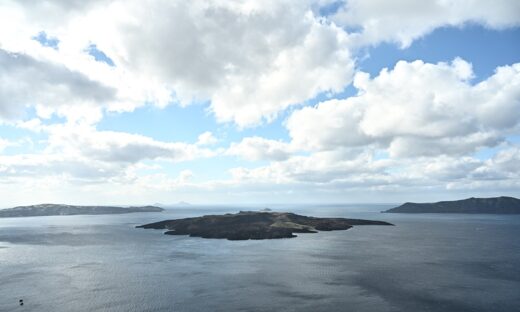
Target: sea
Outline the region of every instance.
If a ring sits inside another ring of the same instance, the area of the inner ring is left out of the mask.
[[[235,241],[164,235],[162,230],[136,229],[136,225],[168,219],[251,210],[247,207],[233,206],[173,208],[161,213],[139,213],[116,215],[31,217],[0,219],[0,311],[50,311],[54,312],[91,311],[368,311],[520,311],[520,215],[398,214],[379,213],[393,205],[309,205],[276,207],[272,210],[287,211],[313,216],[361,218],[391,222],[396,226],[356,226],[349,230],[303,234],[290,239]]]

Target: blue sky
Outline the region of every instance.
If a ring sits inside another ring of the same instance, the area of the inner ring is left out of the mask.
[[[202,204],[236,204],[385,202],[440,200],[473,196],[520,195],[520,90],[520,22],[515,1],[500,1],[500,5],[487,8],[485,3],[469,1],[464,8],[447,2],[419,8],[404,0],[384,9],[374,1],[290,1],[278,3],[203,2],[168,4],[153,1],[148,11],[139,10],[139,3],[113,1],[108,7],[95,1],[69,14],[67,4],[57,1],[51,6],[29,6],[13,3],[2,4],[4,13],[14,17],[2,21],[2,29],[16,29],[17,35],[0,31],[0,79],[4,82],[0,89],[0,193],[7,199],[4,205],[50,202],[130,204],[190,202]],[[62,24],[47,16],[61,11]],[[131,16],[137,24],[128,22],[124,17]]]

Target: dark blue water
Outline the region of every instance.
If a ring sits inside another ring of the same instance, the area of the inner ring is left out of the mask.
[[[384,206],[291,207],[294,212],[318,216],[339,216],[385,220],[395,223],[396,227],[374,226],[359,226],[349,230],[314,234],[302,234],[293,239],[250,241],[226,241],[163,235],[162,231],[135,229],[135,225],[153,221],[211,213],[234,212],[237,208],[175,210],[170,212],[121,215],[45,217],[0,219],[0,311],[274,311],[520,311],[520,216],[472,215],[419,215],[379,214]],[[24,299],[24,306],[18,306],[18,299]]]

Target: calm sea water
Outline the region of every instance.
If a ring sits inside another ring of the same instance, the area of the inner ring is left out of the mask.
[[[0,311],[277,311],[520,311],[520,216],[474,215],[407,215],[378,213],[386,206],[354,206],[288,207],[282,209],[317,216],[338,216],[384,220],[394,223],[396,227],[374,226],[358,226],[346,231],[324,232],[316,234],[300,234],[298,238],[255,241],[227,241],[164,235],[158,230],[134,229],[135,225],[156,221],[212,213],[235,212],[238,208],[174,210],[162,213],[146,213],[121,215],[44,217],[0,219]],[[24,299],[24,306],[18,306],[18,299]]]

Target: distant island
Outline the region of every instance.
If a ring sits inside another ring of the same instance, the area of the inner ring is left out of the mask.
[[[214,238],[233,240],[264,239],[289,238],[297,237],[293,233],[316,233],[320,231],[346,230],[356,225],[393,225],[387,222],[356,219],[334,218],[322,218],[310,217],[284,212],[252,211],[242,211],[236,214],[214,215],[209,215],[197,217],[162,221],[138,226],[136,228],[153,229],[163,229],[168,230],[163,234],[172,235],[188,235],[193,237]]]
[[[112,214],[120,214],[140,212],[160,212],[165,209],[153,206],[126,207],[106,206],[81,206],[57,204],[41,204],[39,205],[21,206],[5,209],[0,209],[0,218],[17,217],[47,216],[70,215],[89,215]]]
[[[503,197],[483,198],[474,198],[474,197],[462,200],[450,201],[444,201],[433,203],[414,203],[408,202],[398,207],[396,207],[382,212],[387,213],[454,213],[477,214],[520,214],[520,199],[501,196]]]

